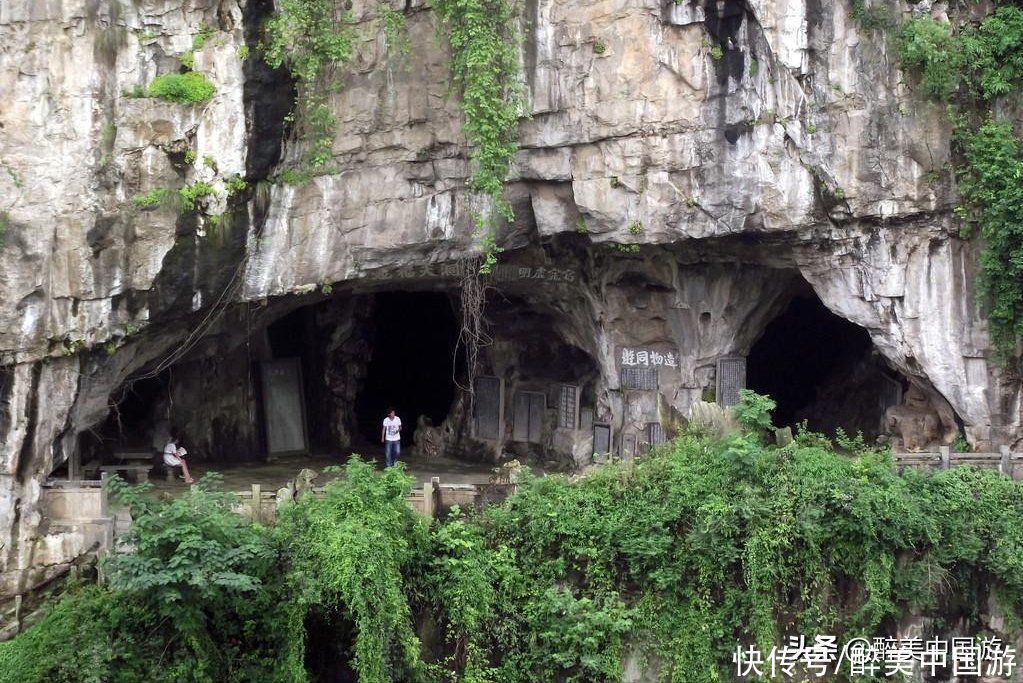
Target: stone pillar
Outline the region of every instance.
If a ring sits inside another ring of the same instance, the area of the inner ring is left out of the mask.
[[[261,486],[257,483],[251,484],[251,495],[252,499],[251,506],[251,518],[253,522],[261,523]]]

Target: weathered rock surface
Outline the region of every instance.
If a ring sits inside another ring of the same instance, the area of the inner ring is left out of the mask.
[[[529,0],[524,8],[522,61],[528,105],[508,193],[518,216],[500,235],[511,271],[504,288],[536,316],[530,324],[518,308],[493,312],[498,328],[487,369],[520,389],[541,378],[527,350],[512,351],[528,329],[572,350],[565,362],[590,397],[594,417],[625,436],[652,422],[671,423],[714,388],[717,359],[746,353],[804,279],[829,310],[865,329],[890,367],[927,396],[948,441],[960,425],[974,446],[1016,445],[1022,436],[1020,380],[994,362],[974,294],[975,246],[956,237],[948,130],[941,112],[913,98],[884,38],[858,29],[844,0],[642,1]],[[41,483],[78,448],[78,436],[106,419],[112,397],[130,376],[238,351],[244,325],[264,325],[333,287],[339,294],[402,287],[457,289],[442,267],[474,251],[460,108],[432,13],[418,0],[404,8],[414,55],[404,58],[388,48],[374,1],[355,0],[359,50],[333,106],[340,123],[333,153],[337,171],[300,186],[266,183],[278,163],[300,157],[299,144],[280,140],[292,86],[238,49],[253,44],[268,0],[208,0],[93,3],[85,0],[5,0],[0,6],[0,180],[0,342],[0,597],[31,590],[35,566],[66,567],[80,549],[54,553],[39,536]],[[176,71],[203,25],[216,31],[195,54],[195,67],[218,86],[211,102],[187,106],[128,96],[158,74]],[[634,347],[672,349],[678,364],[661,369],[658,391],[629,392],[620,387],[620,351]],[[135,209],[132,196],[201,181],[217,188],[195,214],[180,215],[173,207]],[[339,328],[322,372],[335,373],[365,339]],[[578,461],[593,452],[592,440],[549,429],[546,442]],[[354,370],[328,382],[338,401],[350,399],[361,374]],[[250,190],[232,197],[223,183],[236,174],[250,181]],[[223,433],[248,444],[256,435],[230,423]],[[333,428],[342,440],[352,429],[339,415]],[[245,413],[222,396],[222,412]]]

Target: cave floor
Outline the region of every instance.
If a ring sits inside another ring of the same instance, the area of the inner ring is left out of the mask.
[[[338,453],[316,453],[308,455],[280,457],[271,462],[254,462],[232,463],[201,462],[189,463],[195,480],[210,472],[217,472],[223,479],[224,490],[239,491],[247,490],[257,483],[265,490],[275,490],[287,485],[302,469],[309,468],[319,473],[313,484],[321,486],[338,475],[322,473],[327,466],[343,466],[348,458]],[[442,456],[427,458],[419,457],[410,453],[411,449],[404,449],[400,459],[415,478],[418,486],[434,477],[439,477],[442,483],[487,483],[496,466],[483,463],[468,462]],[[166,481],[162,474],[154,472],[150,480],[155,491],[172,493],[185,491],[187,487],[182,480]],[[381,471],[384,462],[383,449],[371,446],[354,449],[365,459],[372,460]]]

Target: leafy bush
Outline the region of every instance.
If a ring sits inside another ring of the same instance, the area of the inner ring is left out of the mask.
[[[906,23],[899,34],[898,45],[899,56],[903,66],[920,74],[920,87],[927,96],[936,99],[943,99],[949,97],[957,90],[961,76],[962,52],[949,24],[935,19],[929,16],[922,16]]]
[[[360,681],[443,680],[504,683],[621,681],[623,656],[633,650],[648,657],[665,681],[703,683],[730,679],[731,656],[737,643],[771,646],[785,634],[882,635],[895,617],[943,616],[967,629],[979,628],[978,607],[994,596],[1011,617],[1023,618],[1023,485],[991,471],[968,468],[895,473],[889,455],[865,448],[861,439],[838,435],[841,456],[827,439],[803,431],[785,448],[767,447],[749,433],[714,439],[684,434],[668,447],[634,461],[610,465],[578,478],[524,476],[515,495],[481,514],[430,522],[416,516],[404,501],[412,482],[400,467],[378,473],[356,457],[320,498],[306,497],[287,507],[271,532],[233,518],[226,496],[200,489],[175,502],[155,502],[137,489],[124,489],[138,526],[129,540],[140,557],[117,556],[110,562],[111,586],[69,593],[40,624],[0,648],[0,680],[32,683],[45,680],[306,681],[304,658],[312,614],[329,614],[353,624],[350,658]],[[746,395],[749,423],[762,429],[770,409],[764,397]],[[441,624],[445,642],[423,648],[413,622]]]
[[[132,204],[137,208],[150,208],[167,205],[173,202],[177,199],[178,195],[176,191],[168,188],[157,188],[141,194],[135,195],[131,200]]]
[[[964,164],[960,171],[960,188],[965,204],[974,210],[980,232],[985,240],[985,247],[980,257],[979,285],[987,303],[992,336],[997,347],[1007,354],[1015,347],[1017,338],[1023,334],[1023,229],[1023,152],[1023,145],[1009,123],[1001,123],[989,119],[974,132],[964,135]]]
[[[72,587],[43,619],[14,640],[0,644],[0,683],[38,683],[56,681],[147,681],[150,664],[143,660],[146,654],[158,658],[161,642],[137,637],[153,627],[153,620],[137,601],[125,600],[120,594],[99,586]]]
[[[375,473],[372,465],[353,456],[345,470],[345,477],[328,484],[321,499],[309,497],[286,509],[276,531],[291,559],[288,581],[304,610],[318,605],[330,609],[343,609],[357,628],[351,663],[363,683],[383,683],[396,679],[400,671],[415,672],[422,668],[418,639],[412,627],[403,577],[427,540],[427,524],[410,509],[405,499],[414,481],[401,467],[388,468],[381,474]]]
[[[209,477],[178,499],[158,499],[149,492],[148,485],[132,487],[115,478],[109,484],[112,497],[130,508],[134,525],[104,565],[109,584],[70,590],[43,620],[9,643],[0,645],[0,682],[41,683],[54,680],[135,682],[144,681],[303,681],[302,668],[288,665],[290,634],[289,604],[281,593],[282,576],[275,562],[278,553],[267,530],[251,525],[230,510],[234,495],[216,492],[216,479]]]
[[[181,200],[183,209],[187,211],[191,211],[195,210],[197,201],[202,198],[214,195],[216,192],[212,185],[204,181],[199,181],[180,189],[178,192]]]
[[[200,73],[190,71],[180,74],[166,74],[156,77],[149,86],[147,92],[147,96],[185,104],[201,103],[210,100],[215,93],[215,86]]]
[[[733,408],[736,419],[749,431],[756,432],[772,429],[771,413],[776,407],[776,402],[768,396],[758,394],[748,389],[741,389],[739,393],[739,403]]]

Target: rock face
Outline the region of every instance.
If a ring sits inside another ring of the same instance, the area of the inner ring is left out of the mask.
[[[974,447],[1015,446],[1022,437],[1020,379],[994,362],[973,287],[977,245],[957,238],[948,128],[941,112],[914,99],[884,37],[857,28],[846,0],[636,1],[529,0],[524,6],[522,60],[528,111],[507,192],[517,217],[498,234],[505,251],[487,304],[490,343],[481,350],[480,372],[502,388],[495,407],[460,396],[433,436],[478,457],[509,452],[583,464],[600,448],[628,457],[676,429],[692,405],[707,398],[729,403],[745,375],[742,361],[772,321],[798,296],[864,330],[893,387],[877,389],[876,423],[911,389],[918,408],[939,421],[930,441],[949,442],[960,429]],[[254,56],[260,22],[273,9],[271,0],[7,1],[0,4],[0,473],[0,597],[21,595],[48,581],[83,550],[71,543],[63,554],[46,542],[40,502],[52,471],[103,449],[87,439],[146,381],[159,382],[169,399],[146,398],[147,439],[173,420],[207,454],[261,449],[258,386],[251,364],[276,355],[268,329],[288,314],[307,306],[314,349],[302,358],[322,439],[348,445],[357,427],[352,405],[365,379],[374,291],[460,291],[459,259],[476,252],[470,223],[477,202],[464,188],[469,166],[459,104],[432,12],[419,0],[403,4],[413,54],[405,58],[387,46],[376,1],[355,0],[358,51],[332,104],[338,119],[333,172],[299,186],[269,182],[277,171],[301,156],[301,144],[284,137],[293,84]],[[211,102],[185,106],[132,95],[159,74],[177,71],[204,26],[214,31],[194,53],[194,66],[218,87]],[[131,204],[140,193],[203,182],[215,188],[193,212]],[[249,181],[246,191],[230,192],[234,175]],[[481,411],[494,409],[496,422],[485,426]]]

